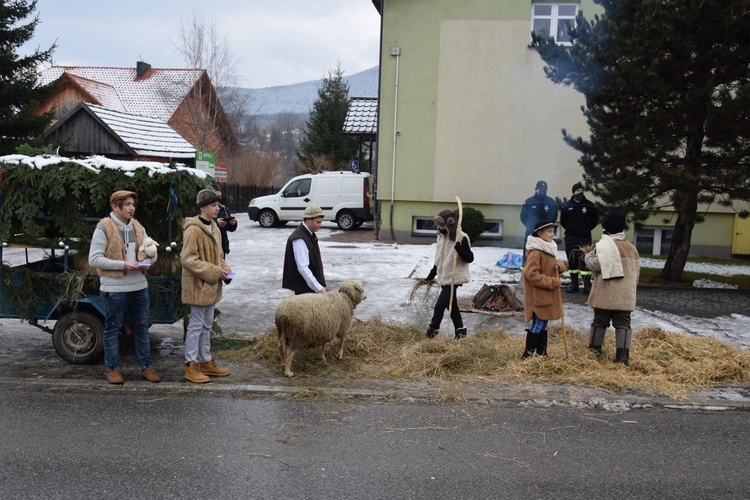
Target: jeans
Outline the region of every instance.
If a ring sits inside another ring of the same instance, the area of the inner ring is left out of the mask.
[[[121,327],[126,322],[131,328],[133,334],[136,357],[143,370],[151,365],[149,332],[150,299],[147,287],[141,290],[130,292],[100,292],[100,297],[105,313],[103,341],[105,364],[109,369],[116,369],[120,366],[119,339]]]

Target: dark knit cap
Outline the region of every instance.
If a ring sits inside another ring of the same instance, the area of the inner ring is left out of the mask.
[[[581,182],[576,182],[572,187],[572,191],[570,192],[574,193],[579,189],[583,189],[583,186]]]
[[[606,215],[601,224],[603,229],[605,233],[613,234],[622,232],[625,228],[626,218],[624,214],[619,212],[611,212]]]

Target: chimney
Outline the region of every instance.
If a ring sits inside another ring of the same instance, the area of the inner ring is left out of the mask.
[[[136,70],[136,77],[139,78],[144,76],[151,67],[151,65],[147,63],[142,61],[138,61],[137,63]]]

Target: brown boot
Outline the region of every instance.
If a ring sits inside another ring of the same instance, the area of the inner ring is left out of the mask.
[[[205,375],[219,377],[224,377],[230,375],[230,370],[222,368],[219,368],[216,364],[215,360],[212,359],[211,361],[204,363],[200,363],[200,372]]]
[[[161,380],[157,373],[150,367],[147,368],[141,371],[141,374],[142,378],[143,378],[149,382],[153,383],[157,383],[161,381]]]
[[[107,372],[106,377],[107,383],[115,385],[120,385],[124,383],[124,380],[119,370],[114,369]]]
[[[199,370],[199,366],[197,362],[191,362],[186,365],[185,375],[184,377],[189,381],[195,383],[206,383],[210,381],[209,377],[203,374]]]

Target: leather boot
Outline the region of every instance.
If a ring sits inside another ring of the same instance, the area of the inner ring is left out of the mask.
[[[523,360],[527,360],[533,356],[537,345],[538,339],[539,334],[532,333],[530,330],[526,330],[526,344],[524,352],[521,358]]]
[[[585,277],[584,275],[584,286],[583,291],[586,295],[590,294],[591,290],[591,277],[590,275],[586,275]]]
[[[230,370],[223,368],[219,368],[216,364],[215,360],[212,359],[211,361],[204,363],[200,363],[199,368],[200,372],[205,375],[219,377],[224,377],[230,375]]]
[[[622,363],[627,366],[629,365],[629,351],[631,343],[632,333],[632,329],[628,328],[615,328],[616,348],[616,356],[614,361],[617,363]]]
[[[200,372],[200,368],[198,362],[187,362],[184,378],[189,381],[195,383],[206,383],[210,381],[209,377],[204,374]]]
[[[547,330],[544,330],[539,333],[536,347],[536,351],[537,355],[543,356],[547,356],[547,352],[548,334]]]
[[[456,328],[454,339],[456,340],[467,337],[467,329],[466,327]]]
[[[568,293],[577,293],[579,290],[579,277],[578,273],[574,273],[572,272],[570,273],[571,277],[571,283],[570,287],[565,291]]]
[[[600,357],[604,355],[602,348],[603,343],[606,331],[606,328],[598,327],[591,325],[590,330],[590,343],[588,349],[593,352]]]
[[[426,338],[431,339],[435,338],[440,330],[437,328],[428,327],[426,331]]]

